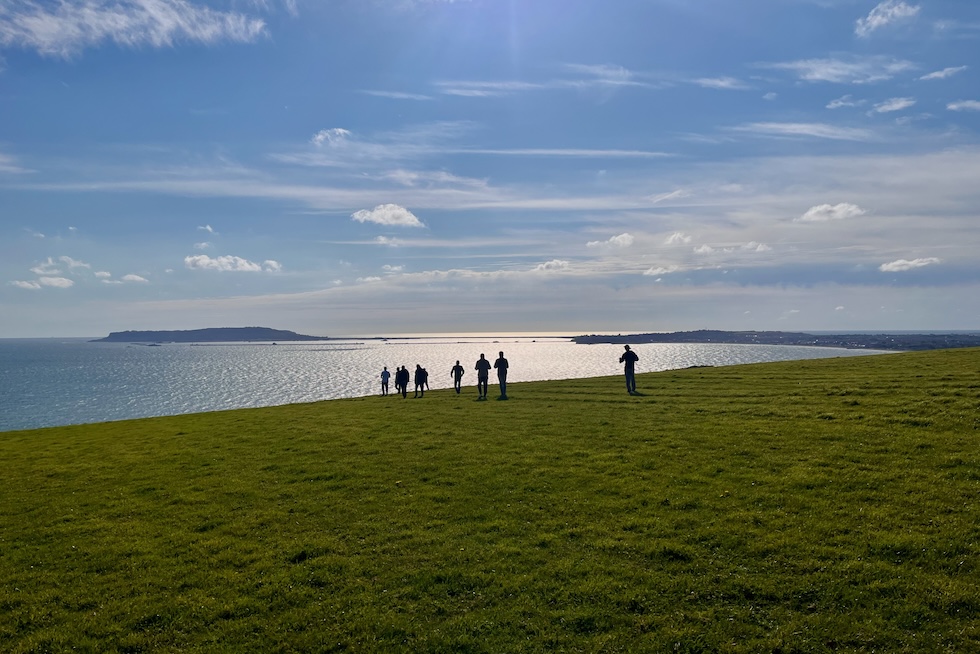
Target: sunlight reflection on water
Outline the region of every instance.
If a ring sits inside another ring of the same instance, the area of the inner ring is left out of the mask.
[[[418,363],[428,370],[431,389],[452,387],[450,369],[458,358],[465,369],[464,386],[475,386],[474,364],[481,352],[492,362],[502,349],[510,364],[508,382],[577,378],[621,374],[621,344],[576,345],[565,338],[432,338],[261,344],[167,344],[157,347],[125,344],[89,343],[79,339],[57,340],[11,339],[0,342],[0,430],[7,430],[292,403],[368,395],[380,392],[379,375],[384,365],[393,373],[400,364],[413,370]],[[633,347],[640,357],[637,373],[692,367],[875,354],[874,351],[788,346],[709,344],[641,344]]]

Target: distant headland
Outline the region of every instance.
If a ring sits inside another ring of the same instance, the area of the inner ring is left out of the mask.
[[[584,344],[607,343],[637,344],[642,343],[712,343],[811,346],[902,351],[941,349],[964,347],[980,347],[980,333],[937,333],[823,334],[771,331],[735,331],[698,330],[681,332],[620,335],[587,335],[572,337],[573,342]]]
[[[112,332],[107,337],[94,340],[90,342],[141,343],[203,343],[226,342],[263,342],[296,341],[317,341],[330,340],[329,337],[308,336],[285,330],[280,330],[262,327],[225,327],[190,330],[156,331],[132,331]]]

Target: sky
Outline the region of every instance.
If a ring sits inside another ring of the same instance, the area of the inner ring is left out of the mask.
[[[0,7],[0,337],[99,336],[122,330],[263,326],[322,336],[440,333],[627,333],[700,329],[813,331],[977,330],[980,319],[980,2],[956,0],[4,0]]]

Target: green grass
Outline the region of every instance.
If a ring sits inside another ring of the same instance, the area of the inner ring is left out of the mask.
[[[966,652],[980,649],[980,353],[975,349],[683,370],[638,376],[639,397],[627,396],[620,378],[510,384],[510,401],[477,402],[475,389],[433,391],[420,400],[376,397],[0,434],[0,651],[363,652]]]

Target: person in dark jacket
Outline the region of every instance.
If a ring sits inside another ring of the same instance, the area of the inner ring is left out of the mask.
[[[625,374],[627,391],[631,395],[636,394],[635,371],[635,364],[639,359],[638,355],[632,351],[629,345],[625,345],[625,352],[619,359],[619,363],[624,363],[624,370]]]

